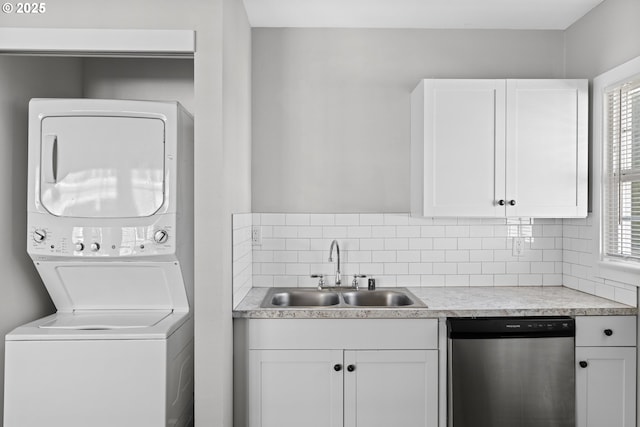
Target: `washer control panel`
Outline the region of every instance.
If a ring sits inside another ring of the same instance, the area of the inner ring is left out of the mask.
[[[38,225],[31,227],[28,247],[30,254],[46,256],[102,257],[131,257],[172,254],[175,250],[175,241],[172,224],[155,224],[150,226],[110,227],[82,227],[78,226],[66,227],[50,227]]]

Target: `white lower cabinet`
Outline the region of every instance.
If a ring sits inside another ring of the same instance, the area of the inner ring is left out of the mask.
[[[437,422],[437,367],[438,359],[437,350],[383,350],[379,351],[345,351],[345,363],[347,370],[344,375],[344,411],[345,427],[383,427],[394,426],[417,427],[435,426]],[[353,366],[353,372],[348,370]]]
[[[251,425],[265,427],[358,427],[385,427],[396,425],[407,427],[421,427],[434,426],[437,421],[437,350],[362,350],[350,351],[328,350],[250,350],[250,361]]]
[[[436,427],[438,423],[438,374],[437,319],[365,319],[361,320],[313,319],[280,320],[260,319],[246,321],[248,352],[247,404],[248,426],[253,427],[385,427],[393,426],[414,427]]]
[[[576,427],[636,427],[636,318],[632,316],[605,316],[599,317],[576,317]]]
[[[275,427],[340,427],[343,423],[343,397],[342,350],[250,350],[249,368],[250,378],[249,400],[250,426]],[[340,372],[335,368],[340,366]]]

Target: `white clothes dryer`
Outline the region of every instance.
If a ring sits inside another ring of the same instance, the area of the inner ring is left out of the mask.
[[[75,99],[35,99],[29,105],[28,251],[57,309],[57,313],[16,328],[5,337],[5,382],[4,427],[85,426],[182,427],[193,423],[193,319],[192,314],[193,276],[193,118],[176,102]]]

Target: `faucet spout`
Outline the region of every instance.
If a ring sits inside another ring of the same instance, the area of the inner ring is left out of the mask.
[[[337,286],[341,285],[341,281],[340,260],[340,252],[339,245],[337,241],[338,240],[333,240],[330,247],[329,257],[328,261],[333,263],[333,259],[332,255],[335,247],[336,254],[337,260],[335,278],[335,285]]]

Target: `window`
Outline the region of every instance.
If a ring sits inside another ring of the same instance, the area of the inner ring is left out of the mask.
[[[605,149],[604,156],[603,208],[603,251],[605,257],[637,263],[640,267],[640,79],[635,79],[605,91],[606,107]]]

